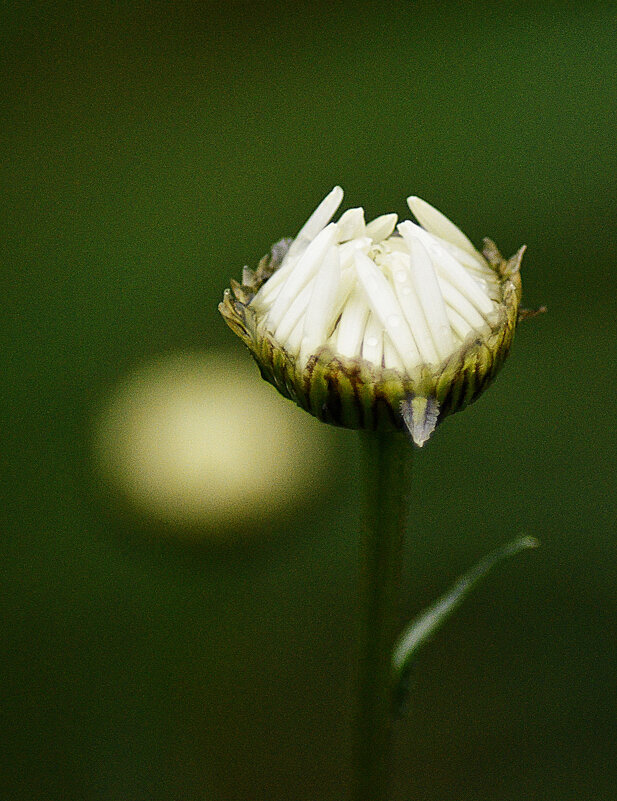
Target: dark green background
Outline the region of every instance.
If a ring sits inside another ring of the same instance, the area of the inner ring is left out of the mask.
[[[162,537],[101,499],[91,465],[89,433],[93,412],[127,370],[164,351],[237,345],[215,311],[225,284],[280,236],[293,233],[332,184],[344,185],[347,206],[364,205],[369,216],[393,210],[405,214],[405,196],[418,193],[448,213],[476,242],[489,233],[509,255],[524,241],[528,246],[523,275],[526,304],[548,304],[549,314],[520,326],[512,357],[493,388],[475,406],[447,422],[417,458],[417,482],[405,561],[404,615],[408,618],[489,548],[522,531],[539,536],[544,547],[498,569],[424,653],[419,663],[412,705],[398,737],[397,799],[496,801],[617,799],[617,606],[615,524],[615,273],[617,262],[617,10],[610,3],[387,2],[361,3],[143,3],[2,4],[0,25],[2,166],[3,386],[2,615],[0,797],[7,800],[344,799],[349,784],[358,549],[355,435],[332,430],[336,479],[296,525],[280,524],[265,541],[213,548]]]

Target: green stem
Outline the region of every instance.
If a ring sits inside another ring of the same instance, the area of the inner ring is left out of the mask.
[[[363,611],[360,650],[359,702],[355,750],[355,801],[388,801],[390,787],[393,714],[393,677],[391,664],[392,652],[398,631],[398,596],[401,556],[408,504],[407,497],[411,482],[412,447],[407,437],[399,433],[361,432],[364,459],[366,504],[365,511],[365,535],[362,578],[363,592]]]

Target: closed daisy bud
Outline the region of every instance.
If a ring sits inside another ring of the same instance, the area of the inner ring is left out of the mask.
[[[406,220],[397,224],[397,215],[388,213],[366,223],[363,208],[348,209],[336,222],[331,222],[344,196],[341,187],[335,187],[315,210],[294,240],[280,240],[254,271],[244,267],[241,283],[233,280],[219,308],[228,325],[247,345],[265,378],[283,394],[323,421],[355,429],[408,430],[416,444],[421,446],[444,417],[474,401],[495,377],[509,350],[518,318],[521,287],[519,270],[524,248],[507,261],[489,239],[482,254],[449,219],[420,198],[408,197],[408,205],[417,222]]]

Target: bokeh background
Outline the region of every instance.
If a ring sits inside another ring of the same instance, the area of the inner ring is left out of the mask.
[[[292,234],[335,182],[346,188],[345,206],[364,205],[369,217],[391,210],[404,215],[407,194],[420,194],[454,219],[477,242],[488,233],[508,255],[525,241],[524,288],[526,306],[549,305],[549,314],[521,325],[512,355],[495,385],[475,406],[447,421],[417,458],[414,509],[407,541],[401,619],[409,618],[490,548],[521,532],[539,536],[543,547],[499,568],[421,655],[410,710],[397,733],[396,800],[593,801],[617,798],[617,601],[614,271],[617,260],[617,10],[611,2],[435,2],[241,3],[4,3],[0,12],[2,177],[0,254],[3,276],[3,489],[1,541],[1,799],[70,801],[344,799],[349,787],[359,543],[357,452],[355,434],[323,427],[267,387],[215,310],[225,285],[280,237]]]

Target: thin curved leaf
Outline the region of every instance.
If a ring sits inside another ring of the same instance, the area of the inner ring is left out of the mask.
[[[392,655],[393,682],[396,706],[400,708],[406,700],[408,688],[409,673],[417,653],[428,639],[436,633],[478,583],[485,578],[494,566],[526,549],[538,547],[539,543],[534,537],[524,536],[496,549],[488,554],[455,582],[451,588],[433,604],[416,617],[403,631],[394,647]]]

